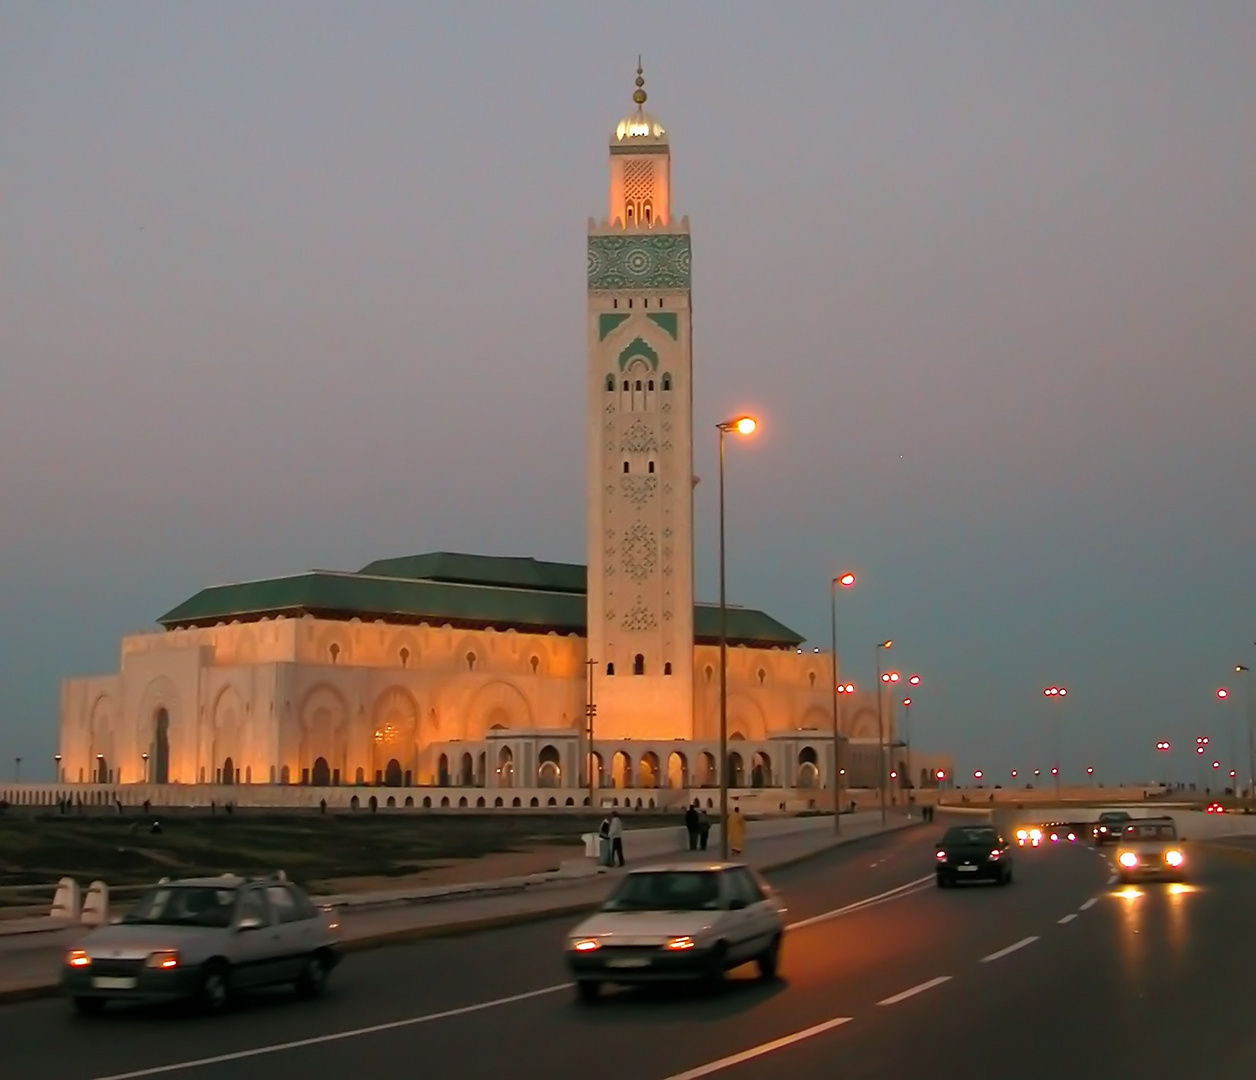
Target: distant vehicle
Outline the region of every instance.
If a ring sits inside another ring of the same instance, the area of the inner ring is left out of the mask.
[[[1226,812],[1224,806],[1218,802],[1214,802],[1209,804],[1205,811],[1208,813],[1216,813],[1218,814]]]
[[[1117,841],[1121,836],[1126,826],[1132,819],[1131,815],[1124,811],[1104,811],[1099,816],[1093,830],[1094,843],[1098,846]]]
[[[1041,829],[1037,827],[1026,828],[1018,829],[1016,834],[1018,845],[1022,847],[1027,846],[1036,847],[1040,846],[1043,840],[1043,834]]]
[[[765,979],[776,976],[785,927],[784,908],[769,885],[753,870],[741,864],[716,862],[707,864],[680,863],[629,871],[598,912],[577,925],[569,935],[564,953],[581,1001],[595,1001],[603,983],[621,984],[694,979],[716,985],[728,970],[754,960]]]
[[[109,1001],[154,1002],[192,997],[208,1012],[222,1012],[235,991],[245,988],[291,983],[304,996],[317,997],[338,960],[338,922],[332,910],[315,906],[301,889],[280,876],[252,881],[232,876],[162,882],[149,890],[119,922],[93,930],[65,955],[60,984],[81,1014],[98,1013]]]
[[[1124,884],[1138,878],[1155,877],[1170,880],[1180,880],[1184,872],[1185,858],[1173,818],[1168,817],[1140,819],[1128,825],[1120,838],[1116,861],[1117,875]]]
[[[953,826],[945,833],[936,850],[936,881],[939,888],[952,886],[961,880],[992,880],[1001,885],[1010,884],[1013,879],[1012,845],[991,826],[979,825]]]
[[[1051,843],[1072,843],[1077,841],[1077,830],[1072,824],[1061,822],[1044,823],[1043,831]]]

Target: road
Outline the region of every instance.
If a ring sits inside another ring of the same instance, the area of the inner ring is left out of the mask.
[[[5,1075],[28,1080],[97,1080],[158,1076],[218,1080],[273,1080],[274,1076],[405,1078],[428,1072],[447,1080],[503,1076],[533,1080],[595,1075],[606,1080],[693,1080],[713,1074],[733,1080],[765,1080],[773,1076],[879,1078],[928,1070],[931,1079],[1102,1077],[1107,1080],[1166,1073],[1256,1076],[1256,1033],[1247,1016],[1256,957],[1256,936],[1250,932],[1250,897],[1256,894],[1256,852],[1187,847],[1194,875],[1189,886],[1152,885],[1124,891],[1110,884],[1108,857],[1083,846],[1019,853],[1015,885],[937,890],[932,884],[932,846],[942,827],[934,824],[860,844],[772,875],[796,925],[787,936],[780,979],[766,984],[745,968],[714,996],[676,989],[612,992],[593,1008],[577,1005],[561,964],[560,945],[570,919],[350,955],[324,999],[306,1004],[283,994],[260,996],[218,1019],[174,1011],[116,1011],[94,1021],[77,1018],[63,1001],[32,1002],[0,1009],[0,1053]]]

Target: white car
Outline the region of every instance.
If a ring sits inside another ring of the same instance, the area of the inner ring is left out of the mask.
[[[776,977],[785,925],[784,908],[769,885],[752,869],[735,863],[683,863],[645,868],[628,872],[598,912],[580,923],[568,936],[565,952],[581,1000],[594,1001],[603,983],[625,984],[686,979],[718,983],[726,971],[754,959],[764,979]]]
[[[1133,820],[1129,823],[1120,838],[1116,861],[1116,871],[1121,882],[1126,883],[1142,878],[1157,878],[1165,880],[1181,881],[1185,874],[1185,858],[1181,841],[1171,816]]]

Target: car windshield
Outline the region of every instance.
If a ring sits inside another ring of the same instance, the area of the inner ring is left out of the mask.
[[[1100,815],[1099,820],[1102,822],[1121,822],[1130,820],[1130,814],[1123,812],[1107,812]]]
[[[207,886],[169,886],[150,889],[123,919],[126,924],[175,925],[214,928],[229,926],[236,898],[235,889]]]
[[[1153,823],[1143,824],[1128,825],[1125,835],[1127,839],[1136,840],[1167,840],[1171,841],[1176,839],[1176,829],[1172,823]]]
[[[681,911],[714,910],[720,907],[720,893],[718,873],[704,871],[635,872],[627,876],[602,907],[607,911]]]
[[[992,845],[997,843],[998,837],[994,829],[986,827],[952,827],[944,836],[943,845]]]

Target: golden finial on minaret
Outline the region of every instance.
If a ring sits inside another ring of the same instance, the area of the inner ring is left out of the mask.
[[[637,71],[635,82],[636,88],[632,96],[639,109],[642,108],[647,100],[647,94],[644,88],[645,81],[643,75],[643,70],[641,62],[641,58],[639,55]]]

